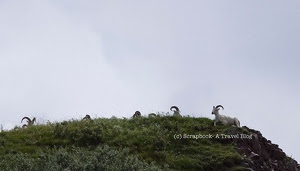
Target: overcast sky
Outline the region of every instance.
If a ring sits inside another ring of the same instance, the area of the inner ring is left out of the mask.
[[[177,1],[173,0],[129,1],[62,1],[58,0],[48,1],[14,1],[2,0],[0,5],[0,122],[6,130],[21,125],[20,121],[23,116],[36,116],[39,122],[67,120],[73,118],[78,119],[89,113],[93,117],[130,117],[138,109],[145,115],[151,112],[168,112],[171,105],[178,105],[184,115],[213,118],[211,111],[213,105],[221,104],[225,107],[224,114],[239,118],[241,124],[260,131],[268,139],[277,144],[290,156],[300,161],[299,135],[300,127],[300,67],[300,0],[282,1],[241,1],[237,0],[203,1]]]

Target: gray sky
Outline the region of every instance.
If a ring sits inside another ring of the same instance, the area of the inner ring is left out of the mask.
[[[300,0],[282,1],[177,1],[173,0],[159,1],[91,1],[87,3],[83,1],[6,1],[0,1],[0,122],[7,130],[20,124],[20,119],[25,115],[37,117],[39,121],[58,121],[74,118],[81,118],[87,113],[94,117],[131,117],[135,110],[140,110],[144,114],[161,111],[168,112],[170,105],[178,105],[184,115],[213,118],[211,111],[213,105],[221,104],[226,108],[222,113],[240,118],[241,124],[261,131],[266,138],[279,145],[290,156],[300,161],[299,135],[300,103],[299,80],[300,48]]]

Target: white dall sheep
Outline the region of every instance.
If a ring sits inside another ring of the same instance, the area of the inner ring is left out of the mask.
[[[136,118],[141,117],[141,113],[138,111],[137,110],[133,116],[133,118]]]
[[[177,106],[173,106],[169,109],[174,112],[173,115],[174,116],[182,117],[180,113],[180,111],[178,107]],[[176,109],[174,110],[171,109]]]
[[[153,113],[151,113],[147,116],[150,118],[155,117],[157,117],[157,115]]]
[[[21,122],[21,124],[23,120],[26,119],[27,120],[27,124],[25,124],[21,127],[24,128],[28,126],[31,126],[35,123],[36,119],[34,116],[32,120],[28,117],[26,117],[26,116],[22,118]]]
[[[238,119],[236,118],[231,118],[231,117],[219,114],[220,106],[224,111],[224,107],[221,105],[216,105],[218,106],[213,106],[212,114],[216,115],[215,116],[214,122],[214,126],[216,126],[216,123],[220,121],[221,122],[225,125],[231,125],[235,126],[240,127],[240,123]]]
[[[82,120],[87,120],[91,121],[92,120],[90,116],[90,115],[87,114]]]

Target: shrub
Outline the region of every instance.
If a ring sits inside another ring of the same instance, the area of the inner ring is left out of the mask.
[[[153,163],[148,164],[144,161],[139,159],[133,155],[129,155],[129,150],[127,149],[122,150],[118,151],[113,149],[106,145],[104,146],[99,146],[94,150],[90,151],[86,149],[75,147],[70,150],[63,148],[49,150],[45,152],[39,150],[37,157],[34,158],[25,153],[11,154],[6,156],[6,158],[1,158],[0,170],[6,171],[24,171],[28,170],[33,171],[47,170],[49,171],[66,170],[79,171],[114,170],[143,170],[148,171],[161,170],[161,168],[157,166]]]

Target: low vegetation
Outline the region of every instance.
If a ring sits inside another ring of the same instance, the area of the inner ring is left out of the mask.
[[[0,170],[110,170],[212,170],[243,170],[240,166],[242,158],[235,149],[233,144],[221,139],[210,139],[206,138],[198,139],[186,139],[173,136],[186,134],[195,135],[219,134],[224,133],[233,128],[230,126],[213,126],[213,121],[207,118],[178,117],[170,116],[162,116],[158,114],[159,117],[145,118],[147,117],[139,117],[131,119],[108,118],[100,118],[92,120],[72,120],[59,123],[49,123],[45,125],[36,125],[26,128],[17,127],[9,131],[2,131],[0,134]]]

